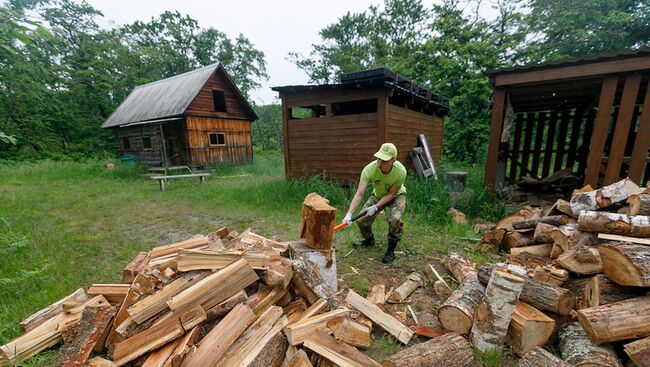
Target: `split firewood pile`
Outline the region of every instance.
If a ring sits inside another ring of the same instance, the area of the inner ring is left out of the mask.
[[[650,192],[626,179],[596,190],[589,187],[574,191],[570,201],[560,200],[548,209],[527,208],[505,218],[484,233],[478,247],[482,251],[507,253],[505,262],[484,265],[475,270],[469,260],[456,254],[449,255],[445,263],[460,285],[438,310],[438,316],[443,328],[467,335],[474,347],[484,351],[500,348],[506,343],[515,354],[523,357],[517,366],[624,366],[650,367],[650,248]],[[564,362],[539,347],[551,346],[560,353]]]

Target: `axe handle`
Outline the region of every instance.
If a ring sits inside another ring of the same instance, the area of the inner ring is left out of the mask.
[[[365,210],[362,210],[360,213],[355,216],[351,218],[350,224],[354,222],[360,218],[364,216],[365,216],[366,212]],[[347,223],[341,223],[337,225],[336,225],[333,230],[335,232],[342,228],[347,226],[349,224]]]

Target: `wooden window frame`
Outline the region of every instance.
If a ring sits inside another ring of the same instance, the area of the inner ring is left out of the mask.
[[[225,92],[226,91],[222,90],[213,89],[212,92],[213,104],[213,108],[214,112],[228,113],[228,109],[227,109]],[[217,96],[221,96],[219,98],[222,99],[223,104],[222,105],[223,109],[218,109],[219,105],[217,103],[218,99],[217,100]]]
[[[222,132],[208,132],[208,142],[210,146],[226,146],[226,138],[225,140],[226,134]],[[221,143],[213,144],[212,141],[211,137],[213,134],[217,136],[216,140],[219,141],[219,136],[220,134],[223,138],[223,143]]]
[[[153,150],[153,143],[150,135],[142,135],[141,139],[142,141],[142,146],[144,151],[148,151]],[[149,147],[146,147],[145,144],[145,139],[148,139],[149,141]]]

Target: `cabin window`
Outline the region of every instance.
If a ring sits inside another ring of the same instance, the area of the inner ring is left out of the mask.
[[[129,150],[131,149],[130,142],[128,137],[122,137],[121,140],[121,142],[123,150]]]
[[[214,90],[212,90],[214,109],[215,112],[227,112],[225,98],[224,91]]]
[[[148,150],[152,149],[152,144],[151,137],[149,136],[143,136],[142,139],[142,143],[143,149]]]
[[[225,145],[225,134],[223,133],[210,132],[209,134],[208,132],[210,145]]]
[[[292,107],[290,110],[290,119],[307,119],[312,118],[312,113],[313,115],[312,109],[308,107]]]
[[[377,99],[367,99],[363,100],[360,100],[332,103],[332,116],[345,115],[358,114],[373,113],[377,113]]]

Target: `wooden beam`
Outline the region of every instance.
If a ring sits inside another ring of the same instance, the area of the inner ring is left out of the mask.
[[[545,127],[547,119],[547,112],[540,112],[537,117],[536,122],[535,139],[533,149],[534,155],[533,153],[532,165],[531,169],[535,176],[542,177],[539,172],[539,168],[540,158],[542,154],[542,145],[544,134]]]
[[[614,60],[594,63],[551,68],[551,69],[531,71],[525,71],[509,74],[496,76],[495,81],[496,88],[508,85],[542,82],[554,80],[585,77],[600,75],[620,73],[641,70],[650,68],[650,56],[645,56],[619,60]]]
[[[500,146],[500,141],[502,132],[505,110],[506,92],[504,88],[497,88],[494,94],[494,103],[492,109],[491,126],[487,160],[486,164],[485,185],[492,187],[496,187],[496,173],[498,161],[498,157]]]
[[[350,290],[346,298],[347,303],[358,310],[374,322],[379,325],[404,344],[408,344],[414,333],[408,328],[392,316],[384,312],[381,308],[365,299],[352,290]]]
[[[558,117],[558,111],[552,111],[549,120],[547,135],[547,138],[545,146],[544,160],[543,164],[541,177],[547,177],[549,173],[551,163],[553,154],[553,147],[555,139],[556,132],[556,128]]]
[[[585,174],[584,185],[589,184],[593,187],[597,187],[599,172],[609,128],[609,126],[618,80],[618,76],[609,76],[603,79],[596,120],[593,131],[588,158],[587,168]]]
[[[287,179],[290,177],[290,173],[291,163],[289,149],[289,145],[288,123],[290,119],[291,110],[288,107],[287,100],[287,96],[281,93],[282,107],[282,116],[283,138],[284,157],[285,179]]]
[[[517,179],[517,167],[515,163],[517,161],[521,142],[521,138],[523,123],[523,113],[516,114],[516,120],[514,130],[514,139],[510,157],[511,161],[509,175],[510,180],[514,183]]]
[[[633,119],[634,109],[641,80],[641,74],[634,74],[626,77],[620,105],[620,109],[617,117],[613,139],[610,150],[609,155],[604,183],[606,185],[618,181],[620,175],[621,167],[631,124]]]
[[[642,173],[644,164],[645,164],[650,146],[650,82],[648,82],[643,107],[643,111],[640,117],[635,141],[628,173],[629,178],[635,182],[640,183]]]

